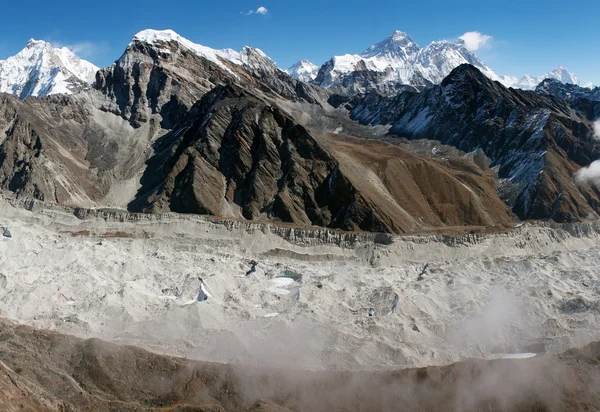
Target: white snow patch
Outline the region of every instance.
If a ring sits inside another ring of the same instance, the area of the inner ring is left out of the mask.
[[[538,354],[535,353],[514,353],[510,354],[499,354],[497,358],[495,359],[526,359],[534,357]]]
[[[288,287],[296,282],[292,279],[287,277],[280,277],[269,280],[269,285],[270,283],[269,291],[274,292],[272,293],[283,295],[287,295],[291,293]]]

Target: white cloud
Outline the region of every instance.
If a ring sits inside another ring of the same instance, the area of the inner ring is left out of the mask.
[[[575,181],[578,183],[594,183],[600,181],[600,160],[593,161],[588,167],[581,168],[575,175]]]
[[[459,37],[464,43],[466,48],[470,51],[476,51],[482,48],[489,47],[492,40],[492,36],[491,36],[474,31],[475,32],[468,32]]]
[[[251,15],[256,14],[265,16],[269,14],[269,10],[265,7],[264,6],[260,6],[255,10],[251,10],[246,13],[244,12],[240,13],[246,15]]]
[[[59,42],[51,42],[54,46],[60,48],[65,47],[75,54],[79,57],[85,59],[94,57],[106,49],[106,45],[89,42],[83,41],[85,42],[78,42],[70,44],[66,44]]]
[[[575,175],[575,181],[578,183],[600,183],[600,160],[596,160],[587,167],[580,169]],[[595,139],[600,140],[600,120],[598,120],[593,123],[593,134]]]

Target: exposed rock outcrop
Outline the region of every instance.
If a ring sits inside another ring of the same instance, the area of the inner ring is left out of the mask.
[[[438,140],[468,152],[481,148],[492,161],[492,167],[497,167],[501,182],[501,195],[521,219],[553,219],[559,221],[573,221],[580,220],[600,211],[600,193],[595,186],[576,185],[572,177],[578,170],[600,157],[600,152],[593,136],[591,120],[588,115],[595,108],[587,106],[587,110],[576,110],[566,101],[514,89],[508,89],[486,77],[473,66],[463,65],[453,71],[440,85],[430,88],[419,94],[407,93],[391,98],[372,92],[353,108],[352,117],[366,124],[391,124],[391,133],[401,136]]]
[[[511,224],[512,218],[497,196],[493,176],[467,160],[438,162],[418,157],[387,143],[312,132],[299,125],[281,109],[234,85],[216,87],[193,107],[187,118],[170,133],[156,143],[156,155],[149,160],[142,187],[130,208],[135,211],[198,213],[244,218],[277,220],[302,225],[318,225],[347,230],[358,229],[370,231],[399,233],[437,226]]]

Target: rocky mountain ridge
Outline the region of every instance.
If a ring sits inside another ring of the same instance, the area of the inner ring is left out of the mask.
[[[568,102],[535,93],[506,88],[499,83],[492,81],[471,65],[463,65],[454,70],[439,86],[432,87],[421,93],[407,93],[391,98],[373,92],[352,109],[352,117],[366,124],[388,124],[395,135],[438,140],[466,151],[481,149],[492,161],[491,167],[496,167],[501,180],[500,190],[503,197],[521,219],[553,218],[559,221],[580,220],[598,212],[598,188],[574,184],[573,174],[600,157],[594,136],[592,123],[599,108],[591,102],[585,110],[575,110]]]
[[[591,101],[600,101],[600,87],[591,88],[583,87],[573,84],[567,84],[555,79],[546,79],[537,86],[535,90],[537,93],[552,96],[564,100],[575,101],[578,99],[583,99]]]
[[[569,103],[530,92],[509,91],[468,64],[456,69],[438,86],[430,86],[420,93],[410,85],[393,98],[374,90],[365,96],[348,97],[290,77],[260,50],[245,46],[240,52],[212,49],[193,43],[171,31],[146,30],[136,35],[116,63],[97,72],[93,88],[71,96],[54,96],[23,101],[3,94],[0,123],[0,186],[21,195],[70,205],[127,207],[133,211],[199,213],[238,219],[285,222],[299,226],[314,225],[350,230],[404,233],[446,226],[511,226],[514,219],[499,198],[494,173],[499,172],[502,197],[521,218],[552,218],[562,221],[580,220],[597,212],[597,193],[593,187],[572,187],[572,175],[596,155],[588,137],[594,105],[574,109]],[[378,56],[408,54],[416,50],[403,34],[396,33],[392,43],[381,43],[367,52]],[[443,144],[403,144],[392,136],[437,139]],[[372,139],[391,126],[392,137],[386,142]],[[489,133],[509,136],[504,139],[480,139]],[[549,141],[559,142],[560,150],[545,150]],[[493,128],[485,124],[485,113],[495,118]],[[491,99],[500,99],[500,108],[491,108]],[[546,171],[547,158],[552,156],[552,167]],[[538,175],[553,183],[541,185]],[[546,139],[551,130],[560,137]],[[354,139],[346,130],[359,132]]]

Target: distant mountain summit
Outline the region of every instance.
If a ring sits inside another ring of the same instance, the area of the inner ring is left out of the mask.
[[[0,92],[12,94],[21,99],[29,97],[37,97],[60,93],[69,94],[88,86],[93,80],[98,67],[89,62],[79,58],[67,48],[55,48],[48,42],[31,39],[23,50],[16,55],[0,62]]]
[[[552,79],[557,80],[564,84],[571,84],[580,86],[584,86],[575,75],[563,66],[558,66],[556,69],[544,75],[535,77],[528,74],[524,76],[517,82],[511,85],[513,87],[525,90],[533,90],[546,79]]]
[[[319,71],[319,67],[307,60],[300,60],[286,70],[284,71],[292,77],[298,80],[305,82],[309,82],[315,79]]]
[[[397,86],[406,85],[420,88],[434,84],[438,84],[455,68],[462,64],[470,64],[476,67],[492,80],[503,81],[503,77],[499,76],[479,59],[476,55],[466,48],[463,41],[439,41],[422,48],[410,38],[407,33],[397,31],[384,40],[371,46],[360,55],[349,55],[335,56],[322,66],[313,82],[323,87],[350,94],[363,93],[375,89],[385,93],[406,90]]]
[[[395,31],[393,34],[384,40],[371,46],[361,54],[361,57],[369,59],[370,58],[376,58],[384,60],[388,60],[390,64],[394,64],[401,60],[408,61],[419,52],[420,48],[406,33],[399,31]]]

